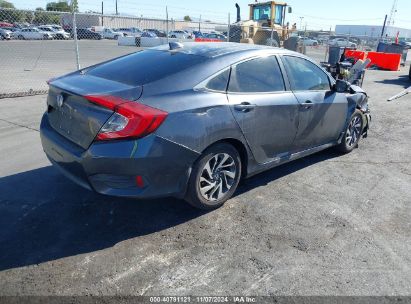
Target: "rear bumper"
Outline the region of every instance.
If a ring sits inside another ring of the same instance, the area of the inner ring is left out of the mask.
[[[103,194],[122,197],[149,198],[172,196],[179,198],[184,197],[192,165],[199,155],[198,153],[152,134],[142,139],[105,142],[95,142],[86,150],[78,146],[56,132],[48,122],[47,113],[42,118],[40,132],[43,149],[53,165],[60,169],[63,174],[84,188]],[[137,176],[142,176],[138,184]]]

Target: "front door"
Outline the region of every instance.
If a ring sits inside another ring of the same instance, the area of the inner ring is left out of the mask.
[[[298,133],[295,142],[295,149],[299,151],[305,149],[333,142],[338,139],[345,125],[348,107],[348,103],[344,94],[338,93],[331,89],[330,80],[328,76],[320,67],[306,59],[294,56],[281,56],[291,87],[299,103],[299,122]]]

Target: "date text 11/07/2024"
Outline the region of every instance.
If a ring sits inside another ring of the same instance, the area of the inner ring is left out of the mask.
[[[150,303],[256,303],[256,298],[254,297],[235,296],[229,297],[222,296],[218,297],[206,296],[195,296],[197,297],[184,296],[180,297],[176,296],[160,296],[156,297],[150,297]]]

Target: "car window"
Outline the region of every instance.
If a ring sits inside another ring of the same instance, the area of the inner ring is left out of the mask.
[[[300,91],[313,90],[330,90],[330,82],[328,77],[326,73],[320,68],[314,64],[307,60],[302,58],[290,56],[283,56],[283,59],[286,71],[291,84],[292,90]]]
[[[229,92],[269,92],[284,91],[285,87],[283,77],[279,65],[275,56],[270,56],[250,60],[236,65],[233,69],[231,73],[229,87]]]
[[[167,51],[149,50],[142,51],[127,55],[99,65],[89,70],[87,74],[131,85],[141,85],[159,80],[180,72],[186,69],[194,67],[199,64],[207,61],[207,57],[191,55],[182,53],[172,53]]]
[[[208,81],[205,87],[208,89],[216,91],[224,92],[226,91],[230,73],[230,71],[231,70],[227,69],[219,74]]]

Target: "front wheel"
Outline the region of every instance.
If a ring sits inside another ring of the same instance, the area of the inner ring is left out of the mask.
[[[341,143],[337,146],[337,150],[343,153],[350,153],[353,149],[357,147],[361,137],[363,129],[364,124],[363,123],[363,118],[362,113],[358,110],[356,110],[352,116],[348,125]]]
[[[207,210],[215,209],[223,205],[234,193],[239,183],[241,176],[241,159],[239,153],[232,145],[221,143],[208,148],[196,162],[191,173],[185,200],[195,207],[200,209]]]

